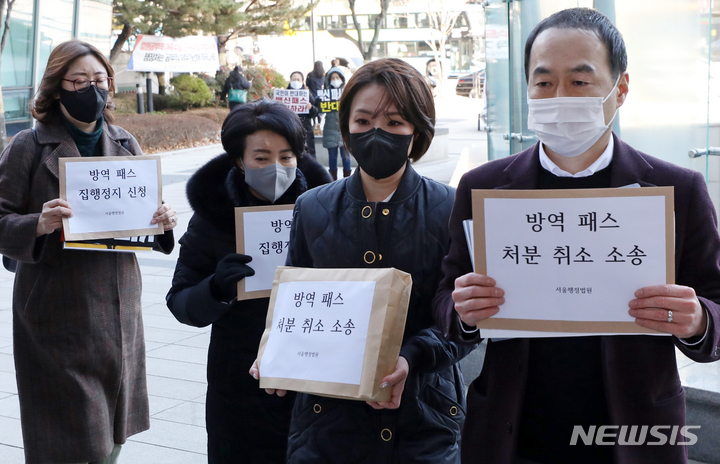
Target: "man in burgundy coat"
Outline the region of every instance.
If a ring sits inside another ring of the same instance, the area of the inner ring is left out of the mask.
[[[451,248],[443,263],[444,277],[434,303],[436,321],[448,338],[474,344],[482,339],[475,323],[498,314],[505,295],[490,276],[474,274],[461,221],[471,218],[471,189],[543,189],[674,186],[676,285],[659,285],[638,289],[627,309],[638,325],[672,334],[668,336],[598,336],[555,338],[520,338],[489,342],[482,372],[469,388],[467,417],[462,440],[463,463],[517,464],[522,463],[686,463],[687,445],[695,437],[682,434],[685,423],[684,393],[678,376],[674,346],[697,362],[711,362],[720,358],[720,242],[715,211],[702,176],[632,149],[611,132],[611,126],[618,108],[624,103],[629,87],[626,52],[622,36],[606,17],[592,9],[567,9],[545,19],[532,31],[526,43],[525,64],[529,103],[528,127],[538,135],[540,143],[516,155],[488,163],[467,173],[460,182],[450,223]],[[571,446],[572,432],[577,424],[587,432],[591,426],[608,426],[605,436]],[[621,444],[641,440],[641,445]]]

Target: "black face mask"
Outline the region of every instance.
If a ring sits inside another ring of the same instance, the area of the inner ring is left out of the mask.
[[[60,87],[59,91],[60,101],[70,115],[77,120],[86,123],[91,123],[97,121],[102,115],[106,105],[108,96],[108,91],[97,87],[96,85],[90,85],[89,89],[82,93],[75,91],[70,91]]]
[[[359,165],[367,174],[376,179],[381,179],[389,177],[399,171],[408,160],[408,150],[414,135],[403,135],[393,134],[378,128],[364,132],[350,134],[351,152],[356,159]]]

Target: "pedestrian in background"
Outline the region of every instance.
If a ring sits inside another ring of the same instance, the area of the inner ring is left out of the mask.
[[[298,114],[306,134],[306,154],[316,159],[315,138],[313,130],[312,120],[317,117],[319,110],[318,106],[319,106],[317,97],[313,97],[312,92],[309,92],[309,102],[307,106],[308,112],[307,114]],[[296,71],[291,74],[288,89],[298,90],[306,88],[303,82],[304,77],[301,71]]]
[[[142,152],[137,142],[128,132],[113,124],[113,70],[104,55],[92,45],[76,40],[60,43],[51,53],[38,92],[30,105],[32,114],[37,120],[36,128],[17,133],[0,157],[0,253],[18,261],[13,296],[13,346],[26,464],[91,463],[113,464],[117,461],[121,446],[128,437],[149,429],[149,416],[141,300],[142,280],[135,254],[63,249],[62,218],[72,216],[72,203],[59,198],[59,158],[95,156],[141,156]],[[176,210],[164,203],[148,221],[162,224],[167,232],[156,237],[155,246],[160,252],[171,253],[174,244],[173,229],[177,221]]]
[[[186,232],[180,240],[181,250],[166,305],[181,323],[196,327],[212,326],[207,371],[206,425],[208,436],[208,463],[213,464],[272,464],[285,462],[287,436],[294,395],[281,398],[267,395],[247,373],[256,355],[265,324],[269,297],[237,301],[237,282],[253,274],[252,256],[236,254],[235,207],[292,204],[307,188],[331,182],[327,171],[311,157],[303,155],[305,140],[304,130],[298,117],[281,103],[261,101],[241,106],[230,112],[222,126],[222,143],[226,153],[212,160],[198,170],[187,183],[187,195],[194,212]]]
[[[337,110],[325,113],[325,124],[323,130],[323,147],[328,150],[329,164],[329,171],[333,180],[337,180],[337,156],[339,151],[342,161],[344,178],[350,177],[351,171],[351,163],[349,154],[344,148],[340,128]],[[333,67],[326,73],[324,88],[328,90],[342,91],[345,83],[345,77],[343,72],[337,67]]]
[[[247,102],[247,91],[252,87],[252,80],[248,81],[242,72],[242,67],[238,65],[231,72],[226,80],[221,93],[220,100],[224,102],[227,96],[230,110],[236,107],[236,106]]]
[[[312,98],[318,99],[317,91],[323,88],[325,76],[325,70],[322,61],[316,61],[313,70],[307,75],[306,84],[310,92]],[[315,135],[321,135],[320,128],[320,124],[322,117],[322,113],[318,113],[313,122],[313,130]]]

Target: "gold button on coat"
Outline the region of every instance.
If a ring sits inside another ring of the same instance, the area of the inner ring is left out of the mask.
[[[364,259],[365,263],[370,264],[374,263],[376,258],[375,253],[371,251],[366,251],[364,255]]]
[[[363,218],[369,218],[372,214],[372,208],[369,206],[364,206],[362,209],[361,214]]]
[[[455,416],[457,415],[459,411],[457,407],[456,406],[452,406],[449,411],[449,412],[451,416]]]
[[[385,216],[389,215],[390,212],[389,209],[386,208],[382,210],[382,214]]]
[[[386,428],[381,431],[381,439],[386,442],[390,441],[392,438],[392,433],[390,429]]]

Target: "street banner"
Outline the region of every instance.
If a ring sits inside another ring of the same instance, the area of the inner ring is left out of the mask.
[[[258,361],[261,388],[275,388],[364,401],[389,401],[392,388],[381,388],[381,379],[394,371],[399,354],[406,320],[412,282],[410,274],[391,268],[349,269],[318,269],[279,267],[275,275],[265,328],[259,348]]]
[[[59,158],[60,197],[69,203],[73,214],[71,218],[63,217],[63,231],[65,240],[70,241],[162,234],[164,230],[162,223],[151,224],[152,216],[162,204],[162,192],[160,155],[147,155],[146,156],[108,157],[81,157]]]
[[[282,103],[297,114],[308,114],[309,112],[308,106],[309,102],[309,89],[303,89],[297,90],[289,89],[274,89],[274,94],[273,99]]]
[[[128,66],[128,70],[143,72],[162,72],[195,73],[203,72],[214,74],[219,67],[218,47],[216,37],[206,36],[191,36],[176,38],[148,35],[138,35]]]
[[[343,90],[342,88],[338,89],[333,88],[331,89],[322,89],[317,91],[317,95],[320,100],[320,108],[321,112],[326,113],[333,112],[337,112],[339,107],[339,101],[342,96]]]
[[[658,332],[638,326],[627,312],[636,290],[649,285],[674,283],[674,244],[673,187],[649,187],[642,188],[558,190],[472,190],[473,206],[474,261],[476,272],[492,277],[505,292],[505,301],[498,314],[478,323],[482,337],[501,337],[510,336],[531,337],[613,334],[658,334]]]
[[[285,265],[287,257],[293,214],[294,204],[287,205],[275,205],[251,207],[241,207],[235,208],[236,233],[236,242],[237,252],[252,257],[252,261],[248,264],[255,271],[255,275],[244,278],[238,282],[238,300],[242,300],[269,297],[272,289],[276,268]]]

